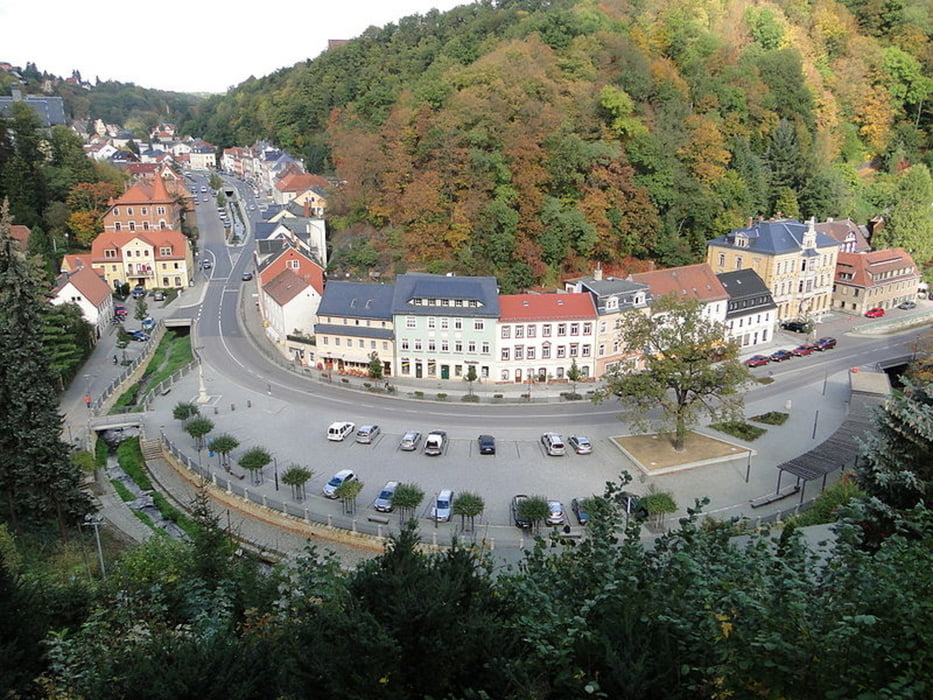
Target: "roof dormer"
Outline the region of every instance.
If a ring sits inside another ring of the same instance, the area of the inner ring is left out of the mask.
[[[807,229],[803,236],[802,247],[805,250],[812,250],[816,248],[816,240],[815,217],[811,217],[807,223]]]

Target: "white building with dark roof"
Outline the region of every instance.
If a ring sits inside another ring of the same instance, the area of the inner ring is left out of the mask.
[[[749,348],[765,343],[772,339],[777,316],[776,312],[777,308],[770,291],[755,270],[746,269],[717,274],[719,279],[729,296],[725,320],[727,332],[726,339],[739,345],[741,349]]]

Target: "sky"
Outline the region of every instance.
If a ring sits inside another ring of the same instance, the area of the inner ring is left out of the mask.
[[[324,52],[329,39],[351,39],[372,26],[380,27],[409,15],[428,13],[433,7],[443,12],[470,0],[349,0],[273,3],[265,15],[261,4],[244,0],[182,2],[167,0],[157,3],[128,2],[102,6],[71,0],[49,3],[36,0],[0,0],[0,61],[23,67],[31,61],[41,70],[67,78],[77,69],[84,80],[93,82],[97,79],[130,82],[142,87],[183,92],[222,92],[252,76],[258,78]]]

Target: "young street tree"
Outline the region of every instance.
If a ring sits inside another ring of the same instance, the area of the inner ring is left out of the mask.
[[[195,447],[200,452],[203,448],[203,444],[204,437],[210,433],[214,428],[214,422],[202,416],[198,416],[189,420],[185,425],[184,429],[195,441]]]
[[[400,483],[392,497],[392,506],[399,511],[400,524],[404,523],[406,519],[411,519],[414,512],[423,500],[424,496],[424,492],[417,484],[411,483]]]
[[[475,518],[483,512],[485,505],[484,501],[482,497],[472,492],[461,492],[453,499],[452,506],[453,514],[461,517],[461,530],[466,531],[465,522],[468,518],[470,522],[469,530],[472,531],[475,524]]]
[[[631,408],[631,423],[641,429],[650,429],[652,409],[660,408],[661,412],[656,428],[671,434],[674,448],[682,451],[689,430],[705,416],[714,421],[740,420],[743,403],[739,389],[752,378],[747,369],[737,358],[737,347],[723,344],[723,326],[705,318],[701,303],[691,299],[679,299],[669,294],[654,303],[651,316],[633,313],[624,319],[620,333],[625,352],[644,361],[644,369],[637,370],[633,359],[606,375],[606,387],[596,400],[616,396]]]
[[[239,446],[239,441],[234,437],[226,433],[224,433],[212,439],[207,446],[209,450],[218,454],[220,465],[229,472],[229,454]]]
[[[291,464],[282,475],[282,482],[290,487],[292,492],[292,496],[295,500],[302,501],[305,497],[305,484],[313,477],[314,471],[295,464]]]
[[[250,472],[253,484],[259,484],[263,482],[262,469],[274,460],[270,453],[262,447],[257,446],[250,449],[240,457],[239,463],[242,468]]]
[[[372,351],[369,356],[369,361],[367,369],[369,377],[375,380],[379,380],[383,378],[383,365],[376,351]]]

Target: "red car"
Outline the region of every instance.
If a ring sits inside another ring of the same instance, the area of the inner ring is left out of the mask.
[[[755,355],[747,359],[744,363],[749,367],[756,367],[768,364],[772,360],[767,356],[762,355],[758,354],[760,355]]]
[[[885,309],[878,307],[874,307],[876,308],[869,309],[865,314],[866,317],[871,318],[877,318],[881,317],[885,315]]]
[[[791,350],[792,354],[796,356],[806,356],[811,354],[817,349],[812,345],[800,345]]]

